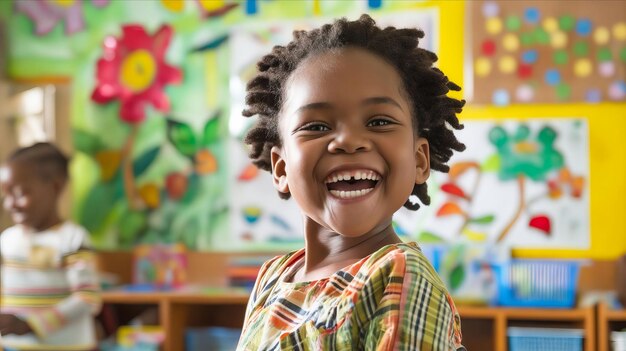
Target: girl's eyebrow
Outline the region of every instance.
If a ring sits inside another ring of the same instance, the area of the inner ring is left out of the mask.
[[[316,103],[312,103],[304,105],[298,108],[295,112],[297,113],[308,110],[330,109],[332,109],[332,104],[327,102],[314,102]]]
[[[384,96],[379,96],[375,97],[371,97],[363,100],[362,105],[390,104],[399,108],[400,110],[404,111],[401,105],[397,101],[390,97]],[[308,110],[333,109],[333,104],[326,102],[315,102],[313,103],[307,104],[300,107],[295,111],[297,113]]]
[[[380,96],[378,97],[374,97],[368,98],[363,101],[363,105],[387,104],[389,104],[393,105],[397,107],[401,110],[404,111],[402,107],[397,101],[390,97],[384,96]]]

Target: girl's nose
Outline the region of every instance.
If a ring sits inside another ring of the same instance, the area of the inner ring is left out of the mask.
[[[349,126],[336,131],[334,138],[330,142],[328,146],[328,151],[331,153],[351,153],[367,151],[371,150],[371,142],[364,132],[352,129]]]

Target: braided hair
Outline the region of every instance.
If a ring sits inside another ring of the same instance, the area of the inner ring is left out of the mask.
[[[349,21],[344,18],[310,31],[293,31],[294,39],[286,46],[276,46],[257,63],[259,73],[247,84],[246,107],[243,111],[244,117],[259,116],[256,125],[249,130],[245,138],[245,143],[251,146],[249,156],[257,167],[271,172],[270,154],[272,146],[281,146],[278,124],[279,115],[284,98],[284,90],[288,79],[301,62],[310,57],[329,51],[351,47],[361,48],[382,58],[395,67],[403,81],[413,112],[413,124],[418,135],[428,140],[430,148],[430,168],[443,172],[449,172],[448,162],[454,150],[459,151],[465,150],[465,145],[458,141],[454,133],[454,129],[462,129],[456,114],[461,112],[465,102],[446,96],[450,90],[459,91],[460,87],[447,79],[441,70],[432,66],[437,60],[436,54],[418,47],[419,39],[424,38],[424,32],[418,29],[399,29],[392,27],[381,29],[369,15],[364,14],[357,21]],[[427,183],[415,185],[412,193],[425,205],[430,204],[430,198],[427,193]],[[419,204],[415,201],[407,200],[404,206],[412,210],[418,210]],[[283,199],[289,198],[291,194],[278,192]]]

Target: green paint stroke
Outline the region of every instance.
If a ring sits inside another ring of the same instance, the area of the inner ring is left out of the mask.
[[[542,128],[534,138],[533,138],[527,125],[521,123],[511,136],[502,126],[497,126],[491,129],[488,136],[490,141],[496,148],[501,161],[499,173],[500,180],[513,180],[518,179],[521,175],[527,177],[535,181],[544,181],[550,171],[558,169],[562,167],[564,162],[562,154],[555,149],[554,145],[557,135],[555,130],[547,126]]]

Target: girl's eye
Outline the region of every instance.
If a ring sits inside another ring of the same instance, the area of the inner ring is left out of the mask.
[[[392,122],[386,119],[373,119],[375,120],[371,120],[368,124],[368,126],[375,127],[386,126],[391,124]]]
[[[330,130],[326,125],[317,123],[310,123],[312,124],[307,124],[298,129],[304,131],[322,132]]]

